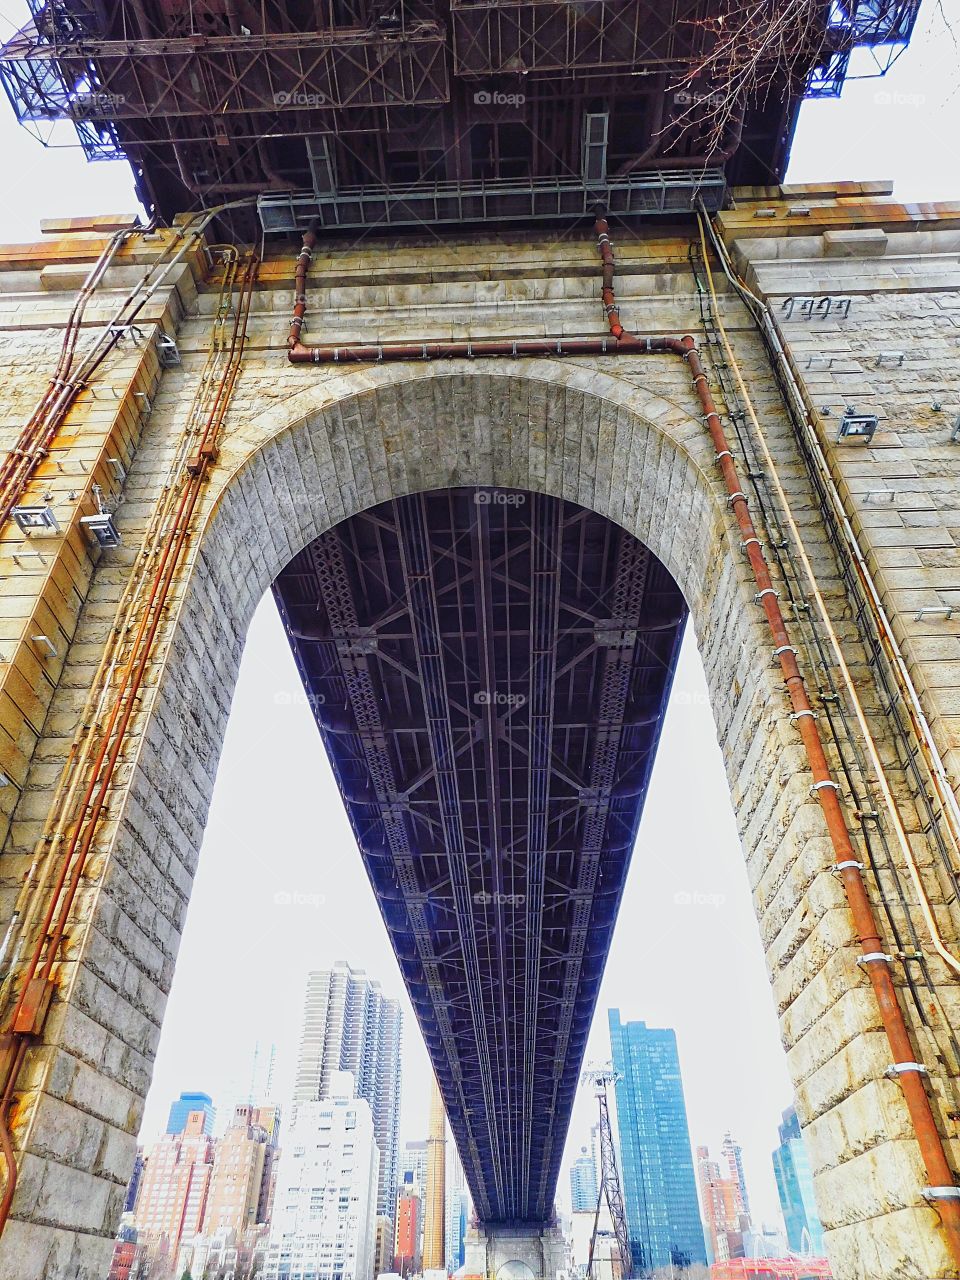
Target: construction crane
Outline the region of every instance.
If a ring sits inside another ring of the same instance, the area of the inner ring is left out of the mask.
[[[601,1174],[593,1229],[588,1253],[587,1280],[596,1280],[593,1269],[601,1206],[605,1196],[613,1226],[621,1261],[621,1280],[629,1280],[632,1275],[632,1255],[627,1227],[621,1183],[612,1139],[607,1088],[622,1078],[610,1064],[586,1068],[581,1077],[581,1083],[592,1084],[598,1102]]]

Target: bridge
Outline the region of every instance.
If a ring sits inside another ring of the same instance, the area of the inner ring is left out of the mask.
[[[710,652],[708,677],[837,1275],[956,1277],[960,1268],[956,1006],[960,818],[955,791],[959,663],[935,627],[955,626],[955,464],[938,400],[926,420],[915,386],[947,384],[941,329],[892,357],[939,299],[953,313],[955,210],[895,205],[877,185],[780,189],[802,98],[838,94],[860,46],[883,64],[909,41],[919,0],[852,0],[792,7],[772,49],[752,21],[767,8],[711,0],[30,0],[30,20],[0,48],[0,78],[20,120],[35,132],[69,120],[89,159],[128,158],[152,226],[60,225],[62,244],[4,250],[0,321],[18,340],[2,347],[4,420],[19,423],[28,379],[51,378],[0,467],[3,608],[0,677],[3,983],[0,987],[0,1280],[93,1280],[117,1223],[246,626],[259,596],[271,585],[438,1079],[488,1244],[478,1276],[527,1258],[539,1280],[556,1273],[553,1197],[578,1074],[650,776],[687,609]],[[835,358],[865,398],[883,381],[910,490],[868,488],[876,405],[831,410]],[[621,319],[607,221],[599,219],[599,257],[576,238],[601,210],[630,231]],[[888,239],[925,274],[886,276]],[[831,353],[833,325],[860,311]]]
[[[397,499],[354,517],[308,546],[283,570],[273,588],[276,599],[434,1066],[479,1217],[488,1229],[549,1224],[573,1097],[650,774],[687,609],[668,571],[636,538],[597,514],[551,496],[504,489],[455,488]]]

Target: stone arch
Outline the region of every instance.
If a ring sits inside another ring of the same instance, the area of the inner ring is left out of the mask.
[[[686,408],[694,400],[679,360],[653,391],[640,380],[556,361],[536,361],[381,367],[319,377],[311,388],[230,428],[204,506],[194,553],[182,577],[166,662],[140,723],[102,877],[84,891],[82,941],[72,950],[34,1088],[17,1199],[0,1258],[36,1256],[23,1235],[43,1223],[52,1247],[36,1275],[65,1275],[90,1260],[91,1277],[104,1262],[103,1240],[118,1218],[245,634],[254,607],[280,569],[325,529],[389,497],[454,485],[505,486],[566,497],[607,517],[641,539],[670,570],[686,598],[701,649],[783,1030],[807,1119],[816,1120],[870,1090],[870,1099],[823,1136],[815,1153],[825,1200],[837,1206],[833,1226],[852,1225],[851,1250],[869,1272],[869,1218],[883,1209],[857,1209],[850,1179],[838,1176],[844,1146],[867,1151],[879,1125],[904,1138],[895,1084],[881,1080],[885,1054],[878,1019],[857,970],[850,919],[830,867],[828,840],[770,653],[707,434]],[[75,646],[81,648],[102,628],[94,589]],[[888,1162],[915,1168],[916,1151],[909,1140],[889,1144]],[[816,1041],[809,1033],[836,1004],[844,1011]],[[869,1195],[881,1196],[885,1170],[871,1166]],[[132,541],[141,512],[120,512]]]

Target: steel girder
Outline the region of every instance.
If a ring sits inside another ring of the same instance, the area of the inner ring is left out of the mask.
[[[616,525],[569,502],[515,491],[455,489],[398,499],[352,518],[308,547],[279,576],[273,590],[434,1067],[481,1221],[489,1224],[549,1222],[576,1083],[649,778],[686,612],[678,587],[650,552]]]

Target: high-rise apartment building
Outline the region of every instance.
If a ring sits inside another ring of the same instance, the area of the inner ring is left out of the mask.
[[[145,1245],[150,1253],[175,1257],[181,1243],[188,1242],[201,1230],[206,1207],[214,1156],[214,1142],[206,1131],[207,1115],[203,1109],[187,1113],[182,1132],[166,1133],[150,1150],[146,1158],[134,1215],[137,1240]]]
[[[745,1256],[744,1238],[750,1227],[750,1219],[745,1207],[742,1177],[742,1165],[730,1159],[728,1143],[736,1147],[728,1133],[724,1142],[725,1165],[722,1169],[718,1162],[710,1158],[708,1148],[703,1146],[697,1148],[697,1169],[703,1213],[713,1262],[723,1262]]]
[[[184,1092],[170,1107],[166,1132],[170,1134],[183,1133],[190,1113],[199,1112],[203,1114],[203,1133],[212,1134],[216,1116],[216,1110],[209,1095],[195,1092]]]
[[[621,1023],[618,1009],[608,1012],[613,1063],[620,1077],[616,1084],[617,1119],[625,1211],[635,1271],[665,1267],[682,1267],[706,1261],[703,1230],[700,1218],[683,1089],[674,1030],[649,1028],[644,1022]]]
[[[375,1258],[379,1161],[370,1104],[356,1095],[351,1073],[333,1072],[327,1086],[327,1099],[297,1105],[292,1124],[285,1131],[279,1166],[267,1258],[262,1280],[287,1280],[308,1275],[314,1280],[372,1280]]]
[[[454,1141],[448,1130],[446,1157],[446,1180],[445,1249],[447,1271],[452,1273],[464,1264],[464,1239],[470,1213],[470,1197],[462,1164]]]
[[[276,1107],[259,1108],[244,1104],[237,1107],[229,1127],[216,1143],[203,1229],[207,1235],[230,1231],[241,1232],[263,1220],[260,1215],[264,1200],[264,1183],[270,1172],[267,1156],[276,1151],[279,1117]]]
[[[412,1191],[402,1191],[397,1197],[396,1224],[394,1250],[394,1270],[402,1276],[419,1273],[421,1260],[420,1245],[422,1202],[419,1193]]]
[[[807,1152],[795,1108],[791,1106],[782,1113],[782,1122],[778,1127],[780,1143],[772,1155],[775,1176],[790,1248],[796,1253],[809,1252],[819,1256],[824,1252],[824,1235],[814,1199],[812,1175]]]
[[[572,1213],[585,1212],[595,1212],[599,1193],[596,1164],[593,1156],[587,1146],[582,1146],[578,1157],[572,1164],[569,1171],[571,1196],[571,1209]]]
[[[402,1012],[398,1001],[384,997],[379,983],[340,960],[329,969],[311,973],[308,978],[303,1027],[295,1084],[294,1105],[327,1099],[334,1073],[348,1071],[354,1076],[357,1096],[369,1102],[380,1156],[380,1172],[377,1202],[378,1213],[393,1219],[397,1185],[401,1075]]]
[[[399,1186],[406,1184],[412,1185],[421,1194],[426,1186],[427,1144],[425,1139],[407,1141],[400,1152],[399,1165]]]
[[[750,1211],[749,1201],[743,1167],[742,1150],[729,1131],[724,1136],[721,1148],[722,1155],[726,1163],[729,1177],[737,1181],[744,1213],[749,1217]]]

